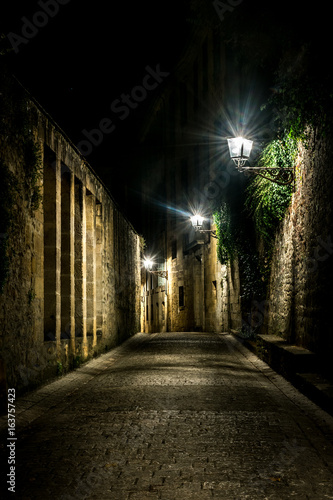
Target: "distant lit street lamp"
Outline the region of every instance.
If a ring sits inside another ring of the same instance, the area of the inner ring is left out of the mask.
[[[253,141],[245,139],[242,137],[228,138],[229,153],[231,158],[240,172],[249,172],[253,173],[278,184],[283,185],[291,184],[294,179],[294,169],[285,167],[257,167],[245,166],[248,159],[249,159],[253,143]]]
[[[153,261],[151,259],[147,258],[145,258],[144,261],[144,266],[147,271],[151,271],[153,266]]]
[[[196,214],[190,217],[190,218],[192,225],[195,230],[200,231],[203,229],[203,222],[204,218],[200,215]]]
[[[153,268],[155,265],[154,261],[149,258],[145,258],[144,261],[144,266],[147,271],[158,276],[162,278],[168,279],[168,271],[154,270],[153,269]]]
[[[190,217],[191,223],[195,231],[202,233],[206,232],[210,233],[211,236],[217,238],[216,233],[215,231],[208,229],[203,229],[203,225],[204,217],[198,214],[194,214],[194,215]]]

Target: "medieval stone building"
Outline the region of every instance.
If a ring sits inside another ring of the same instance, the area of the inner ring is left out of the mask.
[[[147,246],[144,254],[155,261],[155,268],[147,272],[143,280],[144,322],[144,331],[225,331],[230,327],[240,326],[241,320],[237,263],[233,263],[234,270],[229,266],[222,266],[218,260],[211,206],[215,198],[220,198],[233,177],[226,170],[228,163],[222,160],[223,148],[220,132],[220,118],[225,97],[224,86],[226,63],[220,33],[204,26],[193,30],[191,38],[183,54],[157,99],[153,102],[141,135],[143,181],[142,186],[144,199],[143,208],[144,233]],[[204,232],[194,231],[189,218],[197,212],[204,216]]]
[[[47,114],[16,82],[7,77],[2,82],[1,146],[1,283],[0,308],[1,328],[0,339],[2,380],[19,391],[36,385],[57,374],[61,374],[117,344],[140,330],[140,238],[130,223],[123,215],[106,188],[77,149]]]

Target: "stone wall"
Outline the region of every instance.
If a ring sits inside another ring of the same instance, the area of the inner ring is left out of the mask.
[[[223,266],[222,281],[222,331],[233,331],[240,332],[243,325],[241,302],[239,266],[237,257],[235,257],[231,263],[230,261],[227,265]]]
[[[301,147],[297,169],[296,189],[289,209],[282,226],[276,238],[275,253],[273,258],[268,303],[269,309],[266,321],[266,329],[268,333],[281,335],[289,341],[319,353],[329,358],[333,347],[333,334],[331,313],[333,300],[332,284],[333,274],[333,248],[332,241],[333,219],[333,171],[331,167],[330,149],[331,137],[323,138],[313,134],[307,149]]]
[[[142,302],[142,330],[148,333],[167,331],[204,331],[217,332],[233,330],[240,330],[242,326],[242,316],[240,294],[240,280],[237,259],[227,266],[222,266],[217,258],[216,239],[208,235],[202,236],[185,247],[182,244],[182,236],[181,232],[177,246],[177,251],[173,254],[171,240],[176,236],[173,232],[168,247],[165,268],[168,274],[168,279],[158,278],[154,274],[144,271],[142,285],[143,291]]]
[[[11,116],[2,116],[2,126],[6,124],[6,134],[1,134],[1,161],[9,170],[13,178],[14,192],[11,202],[12,219],[8,232],[1,234],[7,240],[8,273],[6,283],[0,296],[0,335],[1,363],[6,384],[18,391],[24,391],[68,370],[121,342],[127,337],[140,331],[140,237],[122,214],[105,187],[84,159],[52,120],[21,88],[20,98],[25,107],[24,117],[28,119],[28,128],[21,132],[11,122]],[[27,140],[32,140],[39,148],[42,164],[37,181],[42,200],[38,208],[32,206],[27,177],[24,146]]]

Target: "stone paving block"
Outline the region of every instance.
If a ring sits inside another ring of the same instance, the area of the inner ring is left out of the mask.
[[[93,360],[79,370],[57,381],[54,393],[52,384],[31,396],[33,407],[22,404],[19,419],[19,455],[17,467],[19,498],[56,498],[61,500],[78,499],[144,500],[150,498],[162,500],[204,500],[209,497],[224,500],[282,500],[292,498],[303,500],[323,500],[332,497],[333,471],[333,419],[301,394],[231,336],[213,334],[165,333],[135,337],[122,348]]]

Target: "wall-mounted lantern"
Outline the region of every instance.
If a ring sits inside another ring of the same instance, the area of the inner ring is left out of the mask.
[[[147,258],[145,258],[144,261],[144,266],[147,271],[151,271],[153,267],[153,261],[151,259]]]
[[[245,139],[241,137],[234,138],[228,139],[228,144],[230,156],[233,161],[239,170],[242,171],[243,168],[250,156],[251,151],[252,147],[253,141]]]
[[[190,217],[191,223],[193,227],[196,231],[201,231],[203,228],[203,222],[204,218],[200,215],[198,214],[196,214]]]
[[[168,279],[168,271],[154,270],[153,269],[154,265],[155,267],[155,262],[149,258],[145,258],[144,261],[144,266],[146,270],[150,273],[154,274],[162,278]]]
[[[203,229],[203,227],[204,217],[198,214],[194,214],[194,215],[190,217],[191,222],[192,226],[195,230],[196,231],[202,233],[206,233],[204,232],[210,233],[211,236],[215,238],[217,238],[216,233],[214,230],[207,229]]]
[[[245,139],[242,137],[228,138],[229,153],[231,158],[240,172],[249,172],[253,173],[278,184],[283,185],[291,184],[294,179],[294,169],[285,167],[256,167],[246,166],[246,162],[248,161],[252,149],[253,141]]]

